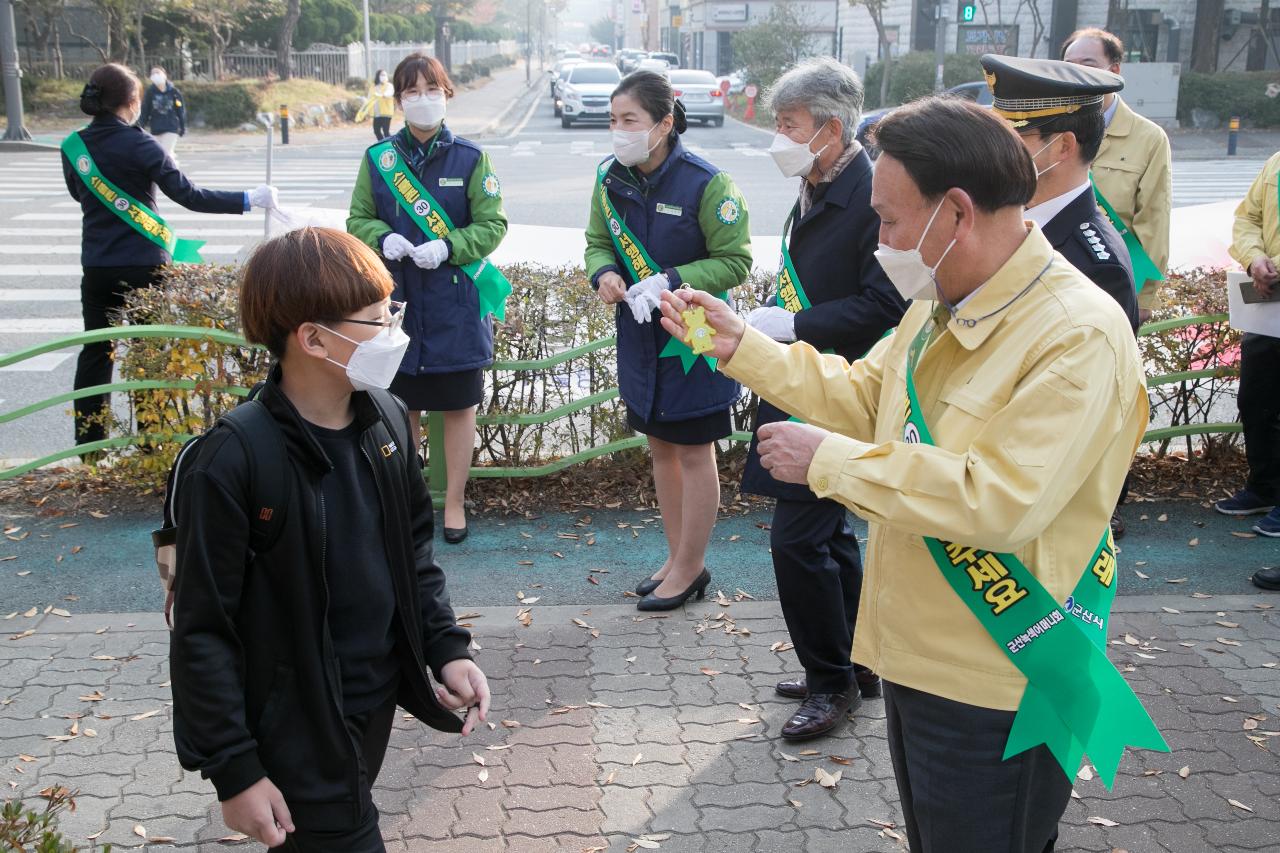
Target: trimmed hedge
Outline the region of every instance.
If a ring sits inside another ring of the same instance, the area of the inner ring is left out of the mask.
[[[1192,119],[1193,110],[1203,110],[1218,117],[1224,125],[1232,116],[1238,116],[1247,127],[1280,127],[1280,97],[1268,97],[1266,91],[1269,84],[1280,83],[1280,72],[1260,71],[1256,72],[1222,72],[1211,74],[1188,72],[1182,74],[1179,89],[1178,118],[1186,128],[1194,126]]]
[[[180,84],[182,94],[187,98],[187,109],[192,125],[202,121],[207,126],[213,128],[235,128],[245,123],[254,123],[258,111],[257,102],[261,84],[257,81],[233,81],[214,83],[185,81]]]
[[[888,105],[899,105],[932,93],[936,72],[936,55],[932,52],[910,52],[894,61],[889,87]],[[949,87],[984,79],[979,57],[968,54],[946,54],[944,61],[944,86]],[[867,110],[887,106],[880,103],[880,88],[884,70],[884,62],[876,62],[868,68],[864,81]]]

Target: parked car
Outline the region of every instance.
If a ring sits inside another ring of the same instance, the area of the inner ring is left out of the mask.
[[[686,116],[689,120],[696,120],[719,127],[724,124],[725,105],[717,78],[709,71],[672,69],[667,74],[676,95],[684,105]]]
[[[657,59],[665,61],[670,68],[680,68],[679,58],[675,53],[667,52],[652,52],[648,55],[653,59]]]
[[[548,72],[550,89],[549,94],[554,99],[556,95],[556,84],[567,71],[567,69],[584,61],[580,56],[568,56],[556,62],[553,68]]]
[[[617,64],[620,71],[624,74],[628,73],[633,70],[638,62],[648,57],[648,53],[642,50],[626,48],[618,52],[617,57]]]
[[[651,55],[639,61],[632,70],[635,71],[653,71],[660,74],[664,74],[671,68],[665,60],[655,58]]]
[[[944,94],[973,101],[984,107],[990,107],[993,102],[993,94],[985,81],[976,81],[958,85],[945,90]],[[856,133],[856,138],[864,147],[873,160],[878,157],[878,149],[868,142],[868,136],[870,131],[878,121],[898,107],[888,107],[869,111],[863,114]]]
[[[613,52],[611,46],[600,44],[592,46],[590,53],[591,57],[596,58],[609,58]]]
[[[563,129],[571,127],[575,121],[601,121],[608,122],[610,97],[622,77],[616,66],[608,63],[582,63],[571,68],[565,80],[561,83],[559,91],[560,116]]]

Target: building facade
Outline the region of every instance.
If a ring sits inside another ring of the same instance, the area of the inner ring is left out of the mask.
[[[666,49],[679,55],[683,66],[705,69],[724,76],[740,68],[733,55],[732,35],[749,27],[768,20],[775,5],[787,4],[809,34],[813,53],[837,53],[840,21],[858,11],[849,6],[847,0],[750,0],[735,2],[724,0],[666,0],[660,8],[660,39]]]

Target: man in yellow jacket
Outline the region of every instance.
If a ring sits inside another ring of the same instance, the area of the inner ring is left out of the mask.
[[[1127,318],[1116,302],[1057,254],[1037,226],[1023,221],[1023,207],[1034,194],[1036,177],[1031,157],[1004,120],[973,102],[928,97],[890,113],[876,128],[880,150],[870,201],[882,220],[878,258],[901,295],[915,300],[894,333],[853,364],[799,342],[786,347],[749,327],[720,301],[684,290],[666,296],[663,325],[673,334],[685,334],[685,304],[703,307],[720,369],[803,421],[769,424],[760,429],[762,463],[777,480],[807,484],[818,496],[837,500],[870,522],[868,559],[852,656],[883,675],[889,743],[911,848],[918,851],[1039,853],[1052,847],[1078,762],[1066,773],[1043,743],[1002,760],[1028,680],[1020,671],[1024,660],[1080,629],[1061,605],[1096,562],[1121,485],[1147,422],[1148,406],[1138,352]],[[1027,586],[1049,601],[1049,619],[1022,609]],[[1016,626],[1010,641],[996,640],[983,609]],[[1072,678],[1077,661],[1055,660],[1056,676]],[[944,568],[932,554],[937,544],[956,562]],[[1092,639],[1101,654],[1106,635],[1100,622]],[[1023,575],[1008,567],[1010,554],[1021,560]]]
[[[1159,302],[1159,288],[1168,264],[1172,199],[1171,172],[1171,150],[1167,135],[1158,125],[1133,111],[1118,94],[1110,94],[1103,103],[1106,134],[1092,168],[1095,186],[1121,221],[1112,223],[1120,230],[1129,228],[1151,263],[1147,265],[1130,244],[1138,296],[1140,322],[1146,322]],[[1123,44],[1115,34],[1097,28],[1077,30],[1064,42],[1061,58],[1068,62],[1107,70],[1122,76]]]
[[[1280,434],[1280,338],[1246,333],[1241,344],[1240,379],[1237,398],[1250,474],[1245,487],[1230,498],[1216,503],[1215,508],[1224,514],[1240,516],[1267,513],[1252,527],[1255,532],[1271,537],[1280,537]],[[1230,254],[1251,274],[1255,289],[1265,295],[1273,294],[1280,280],[1277,264],[1280,259],[1280,152],[1270,158],[1236,210]],[[1254,584],[1267,590],[1280,590],[1280,568],[1263,568],[1253,575]]]

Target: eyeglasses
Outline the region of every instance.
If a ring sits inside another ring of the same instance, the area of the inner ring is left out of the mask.
[[[389,319],[385,320],[364,320],[345,318],[334,322],[342,322],[373,326],[385,327],[392,331],[401,329],[404,319],[406,302],[391,301],[388,306],[387,315]]]

